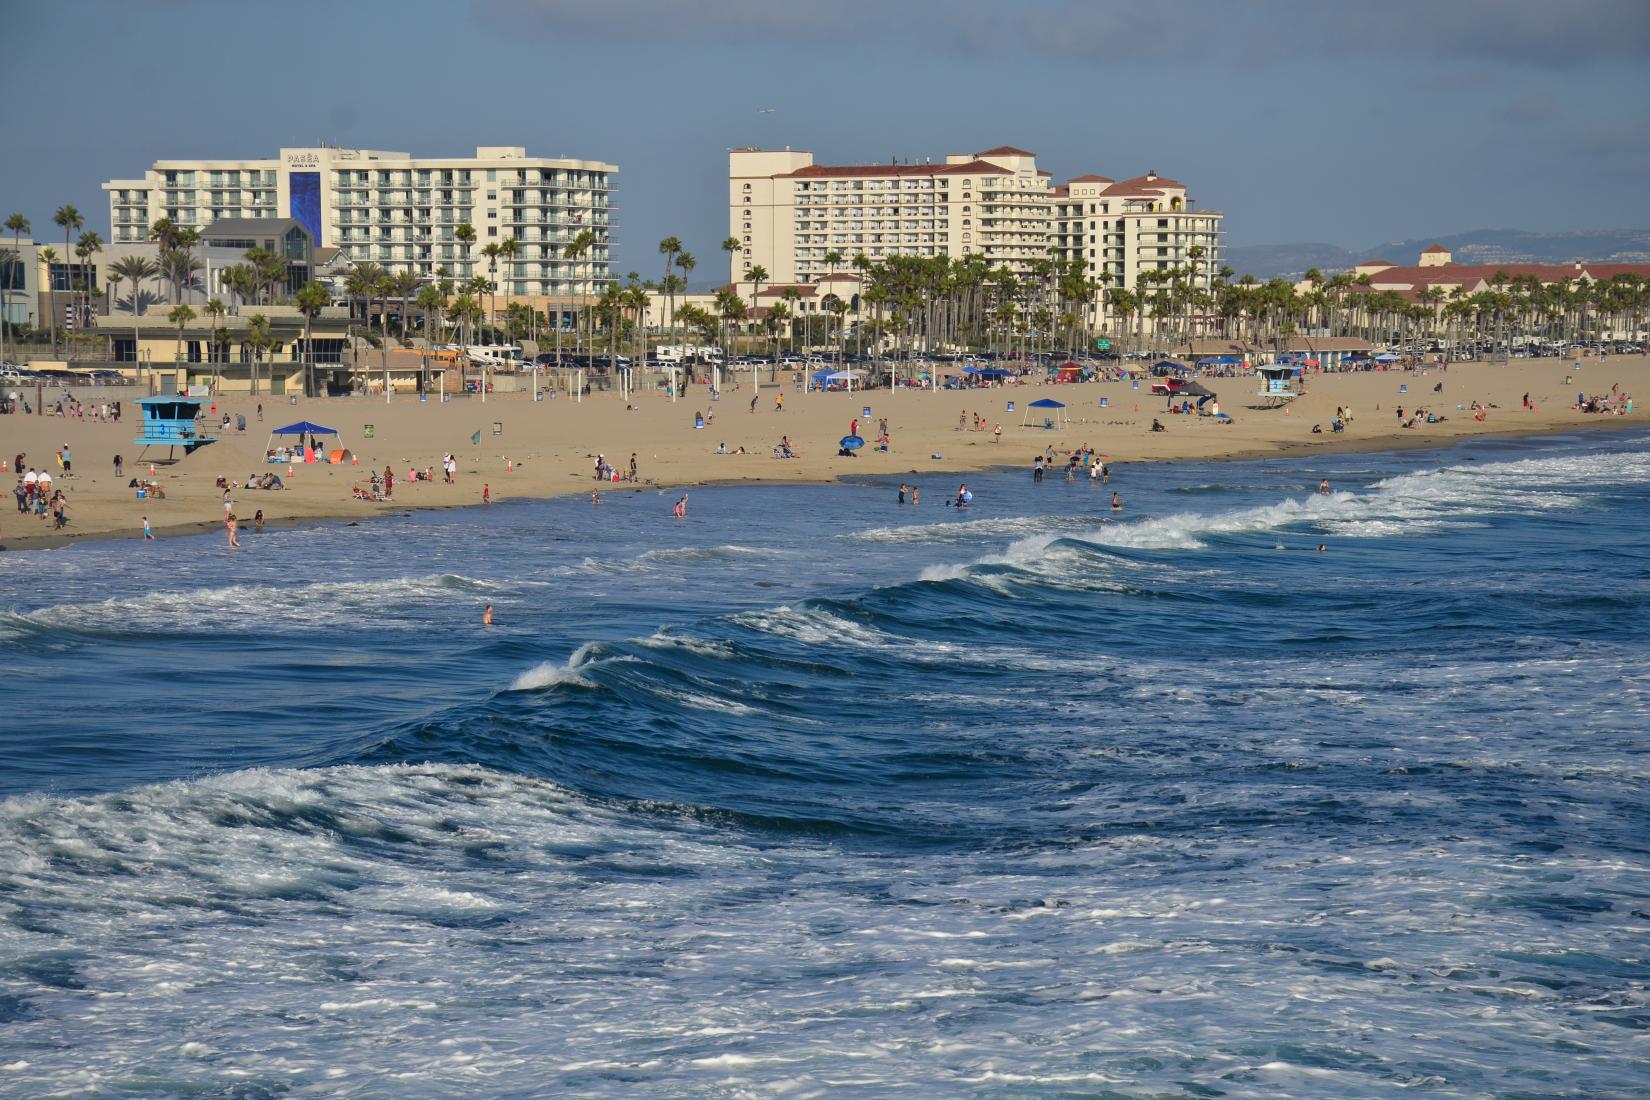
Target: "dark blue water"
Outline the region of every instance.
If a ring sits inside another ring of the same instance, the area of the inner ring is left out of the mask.
[[[695,490],[683,523],[651,492],[248,535],[239,554],[208,537],[0,555],[0,628],[9,685],[0,749],[0,1096],[888,1095],[1193,1097],[1628,1096],[1650,1093],[1650,438],[1618,434],[1297,461],[1126,467],[1106,488],[1008,473],[969,478],[976,506],[961,513],[940,506],[958,479],[925,478],[922,508],[899,508],[890,485]]]

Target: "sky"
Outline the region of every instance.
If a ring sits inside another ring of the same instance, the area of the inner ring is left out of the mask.
[[[1389,241],[1493,227],[1547,231],[1646,227],[1650,220],[1650,0],[1178,0],[1154,5],[1093,0],[581,0],[0,0],[9,102],[0,167],[0,217],[19,210],[49,239],[53,210],[71,202],[108,237],[103,180],[137,175],[157,158],[274,157],[279,148],[325,143],[435,155],[470,155],[477,145],[526,145],[529,154],[597,159],[617,165],[616,272],[662,273],[659,239],[678,235],[699,260],[695,284],[725,279],[727,150],[746,145],[812,150],[820,163],[884,163],[1013,145],[1033,151],[1058,181],[1091,171],[1121,179],[1151,170],[1185,182],[1201,208],[1223,210],[1229,245],[1325,242],[1358,249]]]

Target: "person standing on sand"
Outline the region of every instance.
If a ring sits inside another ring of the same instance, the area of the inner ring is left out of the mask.
[[[72,476],[72,458],[69,446],[66,442],[61,453],[61,460],[63,472],[65,477]]]
[[[754,414],[757,403],[759,398],[759,394],[753,394],[749,408],[749,413]]]
[[[256,410],[256,414],[258,422],[262,422],[264,418],[263,413],[263,407],[261,403],[259,403]]]
[[[113,459],[114,473],[117,478],[123,476],[123,456],[117,452]]]
[[[637,454],[633,451],[629,460],[629,480],[633,483],[637,482],[638,478],[638,467]]]
[[[228,541],[228,545],[232,548],[239,548],[238,536],[237,532],[238,526],[236,518],[232,512],[226,516],[226,530]]]
[[[394,477],[392,469],[387,464],[384,473],[385,499],[391,499],[393,495],[393,489]]]
[[[490,484],[484,483],[482,498],[482,503],[485,505],[490,505],[491,501],[490,492]]]

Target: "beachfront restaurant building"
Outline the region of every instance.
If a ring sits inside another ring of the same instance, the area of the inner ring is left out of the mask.
[[[304,316],[294,307],[282,305],[245,306],[237,313],[215,319],[196,304],[195,318],[180,328],[167,319],[168,306],[137,316],[119,315],[103,318],[103,324],[128,353],[135,350],[136,359],[124,355],[111,366],[157,393],[189,392],[211,396],[251,393],[256,372],[257,393],[270,396],[301,395],[305,392]],[[315,384],[318,394],[349,392],[354,384],[349,355],[349,314],[345,306],[325,307],[312,325]],[[269,322],[270,347],[254,348],[252,318],[260,315]]]

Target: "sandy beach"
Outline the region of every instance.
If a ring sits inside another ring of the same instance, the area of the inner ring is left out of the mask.
[[[1312,375],[1307,394],[1283,410],[1253,410],[1254,378],[1207,378],[1231,422],[1165,413],[1166,399],[1149,395],[1149,383],[1034,384],[961,392],[800,393],[785,373],[779,386],[763,385],[753,412],[748,379],[713,404],[702,386],[674,402],[661,392],[634,397],[630,409],[617,393],[601,393],[576,402],[563,395],[536,403],[523,394],[422,402],[414,398],[288,400],[265,397],[261,423],[254,399],[218,403],[216,415],[246,415],[248,428],[175,463],[154,465],[166,499],[138,499],[128,480],[149,477],[150,454],[139,456],[134,409],[119,425],[36,415],[0,416],[0,451],[8,465],[8,490],[17,479],[9,464],[21,452],[25,467],[49,468],[70,502],[68,528],[53,534],[49,519],[0,509],[0,544],[10,549],[42,548],[92,538],[140,538],[145,515],[159,538],[223,527],[221,478],[243,485],[249,475],[277,471],[287,486],[281,491],[232,490],[233,508],[244,524],[260,509],[271,526],[331,519],[353,520],[412,509],[481,505],[484,486],[494,502],[592,491],[598,453],[623,472],[636,454],[638,483],[601,486],[604,492],[669,488],[724,482],[814,482],[871,474],[910,475],[939,498],[972,470],[1024,464],[1051,446],[1057,456],[1089,444],[1112,463],[1244,457],[1441,444],[1464,436],[1632,426],[1646,422],[1638,401],[1631,416],[1585,414],[1572,408],[1577,392],[1646,393],[1650,356],[1587,360],[1578,374],[1571,360],[1541,359],[1396,372]],[[302,418],[336,428],[360,465],[269,465],[263,458],[270,429]],[[351,490],[387,466],[395,472],[393,500],[358,501]],[[1065,403],[1069,424],[1045,430],[1041,410],[1023,427],[1026,404],[1049,396]],[[837,443],[856,419],[868,446],[852,459],[837,456]],[[1448,419],[1402,429],[1395,411],[1420,406]],[[449,450],[459,459],[457,484],[442,483],[439,462]],[[61,478],[52,453],[67,444],[73,455],[73,475]],[[1329,431],[1337,407],[1349,407],[1353,418],[1344,434]],[[892,441],[887,453],[873,449],[879,423],[885,417]],[[780,437],[788,437],[800,457],[773,458]],[[435,469],[434,482],[408,482],[408,469]],[[126,457],[125,477],[112,472],[116,453]],[[1490,407],[1483,421],[1472,418],[1473,401]],[[703,428],[694,427],[696,413],[712,416]],[[1149,431],[1155,416],[1168,430]],[[988,426],[973,430],[976,413]]]

